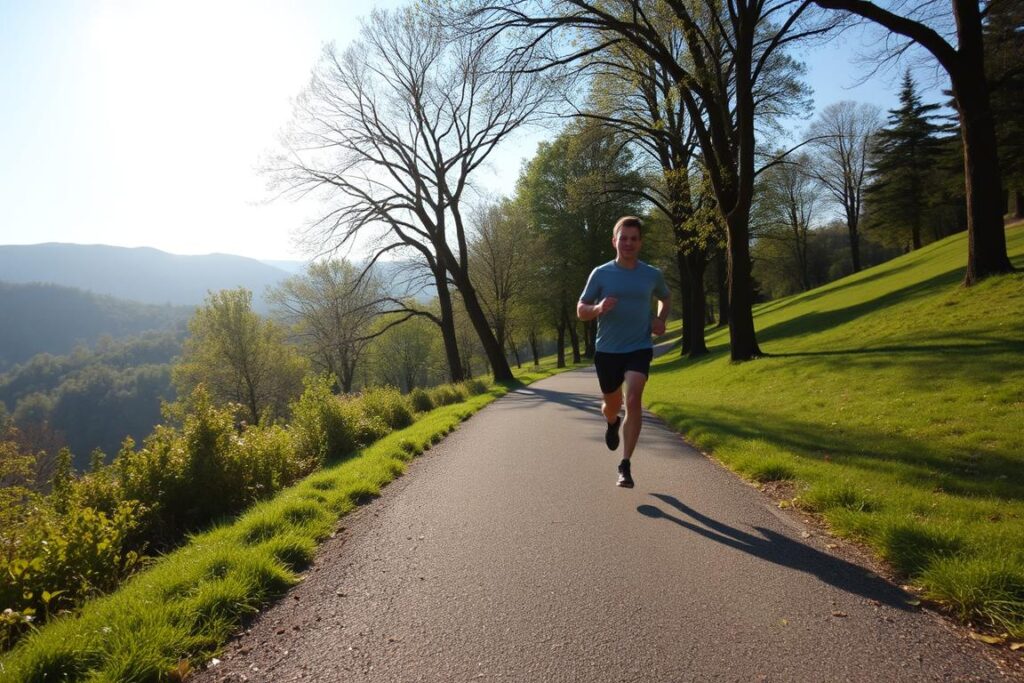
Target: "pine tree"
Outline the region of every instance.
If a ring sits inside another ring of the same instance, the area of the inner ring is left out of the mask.
[[[989,80],[993,113],[995,120],[999,157],[1004,186],[1011,194],[1011,211],[1018,217],[1024,217],[1024,109],[1021,105],[1024,100],[1024,3],[1003,1],[990,3],[985,28],[985,58],[986,74]]]
[[[877,134],[873,152],[872,180],[866,192],[868,228],[876,231],[884,242],[897,244],[909,249],[919,249],[922,245],[922,229],[928,219],[930,200],[935,191],[934,168],[942,155],[939,135],[941,128],[934,122],[939,105],[922,103],[909,70],[904,76],[900,94],[900,107],[889,112],[888,125]]]

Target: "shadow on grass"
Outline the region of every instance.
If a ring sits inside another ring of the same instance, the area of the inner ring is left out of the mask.
[[[754,527],[760,536],[747,533],[701,514],[670,495],[652,494],[657,499],[693,521],[669,513],[654,505],[637,506],[638,513],[653,519],[664,519],[708,539],[747,553],[757,558],[815,576],[824,582],[846,592],[872,599],[901,610],[909,609],[904,594],[892,585],[862,567],[822,552],[771,530],[760,527]]]
[[[980,457],[935,447],[923,441],[863,428],[846,426],[832,430],[819,423],[803,422],[765,411],[756,412],[733,406],[727,409],[714,409],[705,406],[653,403],[650,409],[681,432],[713,434],[744,440],[761,440],[785,450],[798,457],[822,464],[827,453],[831,462],[849,467],[882,472],[896,480],[928,492],[941,490],[948,494],[970,496],[988,496],[1014,501],[1024,500],[1024,477],[1021,473],[1022,458],[1020,454],[989,452]]]
[[[868,368],[898,367],[902,371],[901,382],[927,389],[934,388],[938,379],[949,380],[960,378],[975,386],[998,384],[1010,374],[1024,371],[1024,340],[1002,337],[985,333],[991,331],[962,331],[957,335],[968,340],[961,343],[948,343],[949,335],[915,335],[912,343],[816,351],[772,352],[766,357],[782,359],[806,359],[823,364],[822,372],[832,371],[828,366],[840,364],[847,370],[861,366]]]
[[[831,295],[846,289],[859,286],[898,274],[902,272],[922,265],[920,261],[910,261],[895,267],[886,268],[880,265],[878,272],[858,278],[847,276],[847,281],[842,284],[832,286],[828,283],[805,292],[792,295],[776,301],[770,301],[755,308],[754,313],[758,316],[767,314],[788,306],[801,304],[813,301],[827,295]]]
[[[931,295],[938,289],[952,286],[960,281],[962,274],[959,269],[953,269],[927,279],[899,289],[892,290],[880,296],[839,309],[817,312],[809,312],[785,321],[779,322],[757,330],[758,342],[766,342],[793,337],[799,337],[829,330],[857,319],[865,315],[877,313],[890,306],[905,303],[919,297]],[[823,294],[829,294],[835,290],[831,290]]]

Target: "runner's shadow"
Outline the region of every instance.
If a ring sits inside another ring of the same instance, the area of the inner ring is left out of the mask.
[[[901,610],[908,610],[907,596],[891,584],[860,566],[822,552],[771,530],[759,527],[753,527],[762,536],[755,536],[702,515],[670,495],[651,494],[655,497],[696,521],[699,525],[668,513],[653,505],[638,505],[637,512],[653,519],[665,519],[704,537],[770,562],[813,575],[836,588],[871,599]]]
[[[537,401],[550,402],[574,408],[592,414],[599,414],[601,402],[600,394],[596,390],[595,382],[595,392],[590,394],[555,391],[529,386],[518,389],[512,394],[506,395],[506,401],[511,403],[520,402],[527,404]]]

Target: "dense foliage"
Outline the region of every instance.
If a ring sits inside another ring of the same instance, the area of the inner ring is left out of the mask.
[[[78,289],[50,284],[13,284],[0,281],[0,320],[6,321],[0,327],[0,371],[8,370],[15,364],[24,363],[38,354],[68,354],[81,345],[92,346],[105,337],[120,338],[139,335],[147,332],[180,329],[192,313],[193,307],[150,305],[98,295]]]
[[[76,456],[75,467],[80,470],[87,466],[89,454],[97,448],[109,454],[116,453],[126,435],[141,441],[160,420],[160,402],[175,400],[175,393],[170,379],[171,362],[181,351],[181,333],[150,333],[134,338],[116,341],[103,337],[93,351],[80,347],[70,354],[62,356],[40,354],[0,375],[0,403],[5,404],[19,429],[22,448],[32,451],[47,450],[51,455],[64,446],[69,447]]]
[[[188,535],[234,515],[332,461],[343,458],[394,430],[413,423],[415,409],[410,399],[391,387],[372,388],[360,396],[334,396],[331,391],[333,377],[308,377],[303,394],[290,406],[291,420],[288,425],[238,423],[239,405],[216,405],[208,391],[201,385],[186,400],[168,408],[166,422],[157,426],[138,448],[130,438],[109,466],[95,456],[89,471],[77,477],[72,471],[70,451],[62,450],[45,495],[32,475],[35,456],[20,449],[10,430],[0,442],[0,607],[6,610],[0,624],[0,650],[11,646],[32,624],[77,607],[86,598],[111,590],[145,562],[146,553],[163,552],[181,543]],[[420,407],[453,403],[487,390],[486,384],[478,380],[459,385],[434,388]]]

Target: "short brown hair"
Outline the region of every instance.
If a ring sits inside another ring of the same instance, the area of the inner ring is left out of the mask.
[[[637,228],[642,237],[642,230],[643,226],[642,221],[640,218],[633,216],[622,216],[616,223],[613,230],[613,236],[617,236],[622,228]]]

